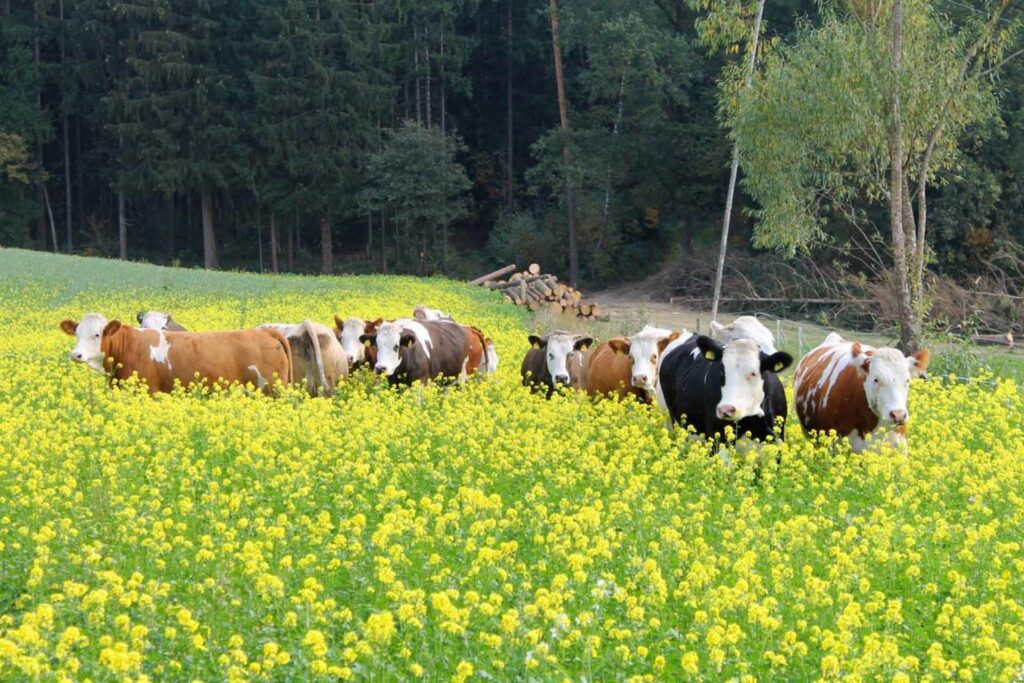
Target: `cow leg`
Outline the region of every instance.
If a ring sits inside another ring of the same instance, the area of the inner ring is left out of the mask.
[[[864,452],[870,445],[869,438],[865,438],[860,435],[858,430],[853,430],[847,437],[853,453],[858,454]]]

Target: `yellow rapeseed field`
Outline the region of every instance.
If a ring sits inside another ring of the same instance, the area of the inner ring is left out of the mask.
[[[766,447],[763,467],[739,457],[728,467],[706,447],[665,429],[663,418],[647,407],[559,395],[547,402],[519,387],[517,370],[527,346],[523,317],[489,293],[446,281],[375,277],[319,279],[196,273],[0,251],[0,680],[103,681],[421,680],[648,681],[1024,681],[1024,401],[1014,383],[987,377],[970,384],[914,383],[910,451],[851,455],[845,445],[809,443],[793,421],[786,445]],[[497,343],[502,365],[498,378],[459,389],[392,392],[358,376],[332,400],[310,399],[297,391],[276,400],[238,390],[208,395],[159,395],[108,389],[100,376],[65,359],[72,342],[56,328],[61,319],[95,311],[129,320],[144,307],[169,311],[191,330],[341,316],[406,316],[417,302],[441,308],[484,329]]]

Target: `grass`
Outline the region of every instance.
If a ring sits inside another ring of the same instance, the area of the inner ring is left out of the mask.
[[[526,349],[525,318],[489,292],[440,279],[275,277],[190,271],[0,250],[0,318],[6,332],[0,354],[0,680],[557,680],[1016,681],[1024,670],[1024,544],[1024,402],[1015,382],[991,378],[961,384],[915,383],[909,451],[855,455],[835,440],[812,442],[791,424],[787,442],[722,463],[709,446],[665,429],[663,418],[647,406],[566,395],[544,400],[518,386],[518,360]],[[391,391],[358,376],[328,401],[293,392],[274,400],[242,391],[151,397],[131,388],[110,390],[99,375],[65,360],[71,341],[57,329],[58,320],[96,310],[126,319],[142,308],[170,310],[186,327],[205,329],[341,315],[407,315],[417,302],[438,307],[477,324],[497,341],[503,364],[496,379],[453,390]]]

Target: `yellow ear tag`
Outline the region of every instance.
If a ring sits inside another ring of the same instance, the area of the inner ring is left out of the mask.
[[[370,340],[365,340],[363,343],[365,347],[370,347],[371,345],[371,344]]]
[[[774,371],[777,373],[782,371],[784,367],[784,363],[778,362],[775,366]]]
[[[415,342],[411,339],[409,339],[403,344],[405,348],[412,348]]]
[[[714,361],[715,359],[715,353],[712,351],[707,351],[705,354],[705,358],[710,361]]]

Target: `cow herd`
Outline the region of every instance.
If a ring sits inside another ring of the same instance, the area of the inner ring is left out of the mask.
[[[676,425],[685,426],[703,437],[722,440],[741,435],[759,441],[784,438],[788,410],[786,394],[778,375],[793,364],[793,356],[776,348],[772,333],[755,318],[745,315],[728,325],[711,322],[713,337],[647,326],[631,337],[615,337],[594,346],[592,337],[563,331],[528,338],[531,344],[521,367],[523,383],[550,396],[560,386],[598,396],[635,396],[639,401],[657,405]],[[834,432],[848,439],[854,452],[861,452],[878,439],[899,447],[905,445],[906,424],[909,417],[907,403],[911,377],[923,375],[930,359],[928,350],[907,357],[895,348],[874,348],[859,342],[847,342],[834,332],[798,362],[794,380],[794,399],[800,424],[807,432]]]
[[[349,373],[363,366],[397,386],[443,380],[462,384],[470,377],[493,374],[499,365],[494,343],[479,328],[460,323],[441,311],[417,305],[410,318],[367,320],[334,316],[335,328],[306,320],[296,324],[266,323],[252,329],[210,332],[186,331],[169,313],[138,313],[136,328],[91,312],[79,322],[64,320],[59,327],[76,341],[69,358],[107,376],[112,383],[137,375],[152,393],[169,392],[178,384],[250,383],[270,394],[277,382],[302,384],[311,396],[330,396]],[[595,345],[591,336],[558,330],[542,336],[533,335],[520,369],[523,384],[549,397],[558,390],[578,390],[596,397],[629,397],[658,406],[676,424],[710,439],[728,439],[740,435],[759,441],[784,438],[788,399],[778,375],[793,364],[793,356],[776,348],[772,333],[754,317],[744,316],[725,326],[712,321],[711,337],[647,326],[631,337],[614,337]],[[793,398],[801,426],[808,432],[836,430],[858,453],[879,439],[901,447],[905,442],[910,378],[924,374],[929,361],[928,350],[907,357],[894,348],[875,348],[831,334],[796,364]]]

